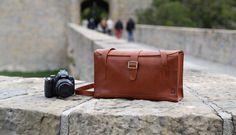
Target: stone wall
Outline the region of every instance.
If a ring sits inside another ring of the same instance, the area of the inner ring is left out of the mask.
[[[148,44],[159,48],[170,49],[181,49],[185,51],[185,53],[194,56],[212,61],[230,65],[236,66],[236,60],[235,62],[236,52],[236,30],[226,30],[204,29],[193,28],[175,27],[152,26],[149,25],[138,25],[135,33],[137,37],[135,37],[137,42]]]
[[[109,7],[109,14],[111,18],[115,21],[119,19],[120,19],[125,22],[126,21],[131,17],[135,19],[136,21],[136,14],[137,10],[144,9],[150,6],[152,2],[152,0],[103,0],[106,1],[108,3]],[[76,18],[76,15],[79,19],[79,23],[81,21],[80,18],[80,12],[79,12],[81,7],[80,7],[82,2],[86,1],[84,0],[71,0],[72,5],[75,10],[73,11],[77,11],[77,13],[75,12],[71,13],[73,14],[72,18]],[[73,21],[73,23],[75,22],[77,21]]]
[[[70,13],[68,8],[69,2],[64,0],[42,0],[38,1],[26,0],[1,0],[0,5],[0,66],[0,70],[12,70],[29,71],[33,71],[55,69],[66,66],[66,46],[67,42],[66,35],[66,24],[69,19],[69,13]]]
[[[144,9],[150,6],[152,1],[153,0],[111,0],[110,3],[110,14],[112,18],[113,19],[115,20],[120,19],[124,21],[128,20],[131,17],[135,19],[136,19],[136,11],[142,9]]]
[[[60,68],[67,66],[66,47],[67,49],[67,23],[71,22],[79,24],[80,20],[80,5],[83,0],[43,0],[39,1],[21,0],[1,0],[0,5],[0,70],[21,71],[31,71],[48,70]],[[115,20],[119,18],[125,20],[129,17],[135,17],[135,13],[136,9],[146,8],[151,2],[153,0],[142,1],[144,0],[128,0],[130,1],[122,0],[113,0],[107,1],[109,4],[111,17]]]

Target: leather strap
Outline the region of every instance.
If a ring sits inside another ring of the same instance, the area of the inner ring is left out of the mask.
[[[109,49],[104,49],[104,55],[105,59],[104,57],[105,63],[106,65],[107,63],[108,54],[113,50],[115,50],[115,48],[107,48]]]
[[[88,89],[90,89],[94,88],[94,83],[90,83],[92,84],[89,84],[79,87],[75,89],[75,94],[79,95],[92,96],[94,95],[94,91],[88,91]]]
[[[88,91],[88,89],[90,89],[94,88],[94,85],[96,84],[92,83],[90,84],[89,84],[79,87],[75,89],[75,94],[79,95],[92,96],[94,95],[94,91]],[[109,52],[111,52],[111,51],[116,49],[113,48],[107,48],[109,49],[104,49],[104,56],[103,54],[104,58],[104,79],[106,79],[106,72],[107,72],[106,68],[107,60]]]
[[[159,50],[161,57],[162,66],[164,67],[167,66],[167,54],[163,51]]]
[[[159,50],[161,57],[162,66],[163,70],[162,75],[163,73],[162,77],[166,84],[164,85],[166,86],[170,86],[169,83],[170,82],[169,79],[169,71],[168,67],[169,69],[168,64],[168,57],[166,53],[166,52]],[[167,89],[169,89],[168,87]]]
[[[130,74],[129,72],[130,75],[129,76],[130,80],[134,81],[134,79],[135,81],[137,77],[139,62],[138,64],[138,59],[139,55],[142,51],[143,50],[137,51],[135,54],[130,56],[130,61],[129,62],[135,62],[133,63],[137,65],[133,65],[137,67],[135,68],[130,68],[128,67],[129,69]],[[128,64],[129,67],[129,63]]]
[[[108,54],[113,50],[115,50],[115,48],[107,48],[109,49],[105,49],[104,52],[104,79],[106,79],[107,70],[107,66],[106,63],[107,65]]]

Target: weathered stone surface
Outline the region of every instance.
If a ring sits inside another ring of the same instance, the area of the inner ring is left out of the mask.
[[[141,100],[109,99],[91,99],[91,97],[81,96],[73,96],[64,100],[54,98],[48,99],[43,96],[43,79],[37,78],[22,78],[0,77],[0,128],[0,134],[57,134],[61,133],[78,134],[221,134],[226,133],[223,128],[226,120],[221,113],[232,114],[231,120],[234,127],[234,131],[230,132],[232,135],[235,131],[235,106],[236,108],[234,91],[236,78],[225,75],[218,75],[201,72],[185,71],[184,90],[185,97],[182,101],[177,103],[169,102],[160,102]],[[61,122],[62,115],[68,122],[67,124]],[[66,132],[62,132],[62,126],[63,124],[67,127]],[[217,110],[212,104],[216,105],[221,111]],[[81,85],[81,82],[76,83]],[[64,113],[66,111],[69,113]]]
[[[0,77],[1,84],[0,87],[0,134],[5,134],[6,132],[10,134],[30,134],[34,135],[41,134],[48,134],[52,135],[55,134],[59,134],[60,130],[60,119],[62,112],[75,106],[91,98],[89,97],[84,97],[76,96],[65,99],[61,99],[51,98],[49,99],[44,97],[43,90],[43,79],[39,78],[32,78],[28,79],[20,78]],[[18,93],[16,96],[15,92]]]
[[[222,111],[217,113],[219,113],[219,116],[222,112],[231,116],[231,126],[234,126],[234,133],[236,133],[236,118],[235,120],[236,112],[236,90],[235,92],[236,86],[236,78],[228,75],[217,74],[213,74],[202,72],[188,72],[184,75],[186,75],[185,83],[187,87],[188,87],[204,98],[206,98],[206,102],[212,103],[213,104],[221,110]]]
[[[54,98],[48,99],[43,96],[43,79],[37,78],[22,78],[0,77],[0,93],[1,97],[0,101],[0,134],[57,134],[61,133],[78,134],[223,134],[223,121],[213,109],[208,105],[202,102],[202,100],[192,93],[191,88],[185,87],[184,90],[185,97],[182,101],[177,103],[169,102],[160,102],[141,100],[109,99],[91,99],[91,97],[81,96],[73,96],[64,100]],[[186,80],[190,80],[184,84],[198,84],[199,78],[194,79],[193,73],[186,72]],[[8,96],[1,96],[8,90],[23,91],[22,94],[12,94],[11,92],[7,93]],[[68,122],[67,124],[63,123],[61,119],[62,115]],[[235,80],[235,78],[227,77],[223,80]],[[62,130],[62,125],[68,126],[68,129]],[[82,84],[82,82],[78,82],[77,86]],[[215,78],[214,74],[211,78]],[[230,108],[230,102],[228,102],[229,106]]]
[[[70,115],[70,122],[71,124],[69,130],[71,134],[108,134],[152,134],[222,134],[222,122],[220,118],[206,105],[202,103],[199,99],[194,96],[185,88],[185,99],[179,103],[165,102],[156,102],[140,100],[104,99],[93,99],[83,104],[79,105],[80,107]]]

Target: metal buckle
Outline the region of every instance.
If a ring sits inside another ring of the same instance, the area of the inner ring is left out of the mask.
[[[138,61],[128,61],[128,69],[137,69],[138,67]]]

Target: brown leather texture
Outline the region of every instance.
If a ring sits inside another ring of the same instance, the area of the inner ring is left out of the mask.
[[[99,98],[117,98],[140,99],[152,100],[165,101],[172,101],[176,102],[181,100],[183,97],[183,67],[184,55],[183,51],[177,50],[162,50],[158,51],[140,50],[126,50],[104,49],[97,49],[94,54],[94,63],[95,61],[94,69],[95,73],[94,82],[95,80],[94,89],[94,97]]]

